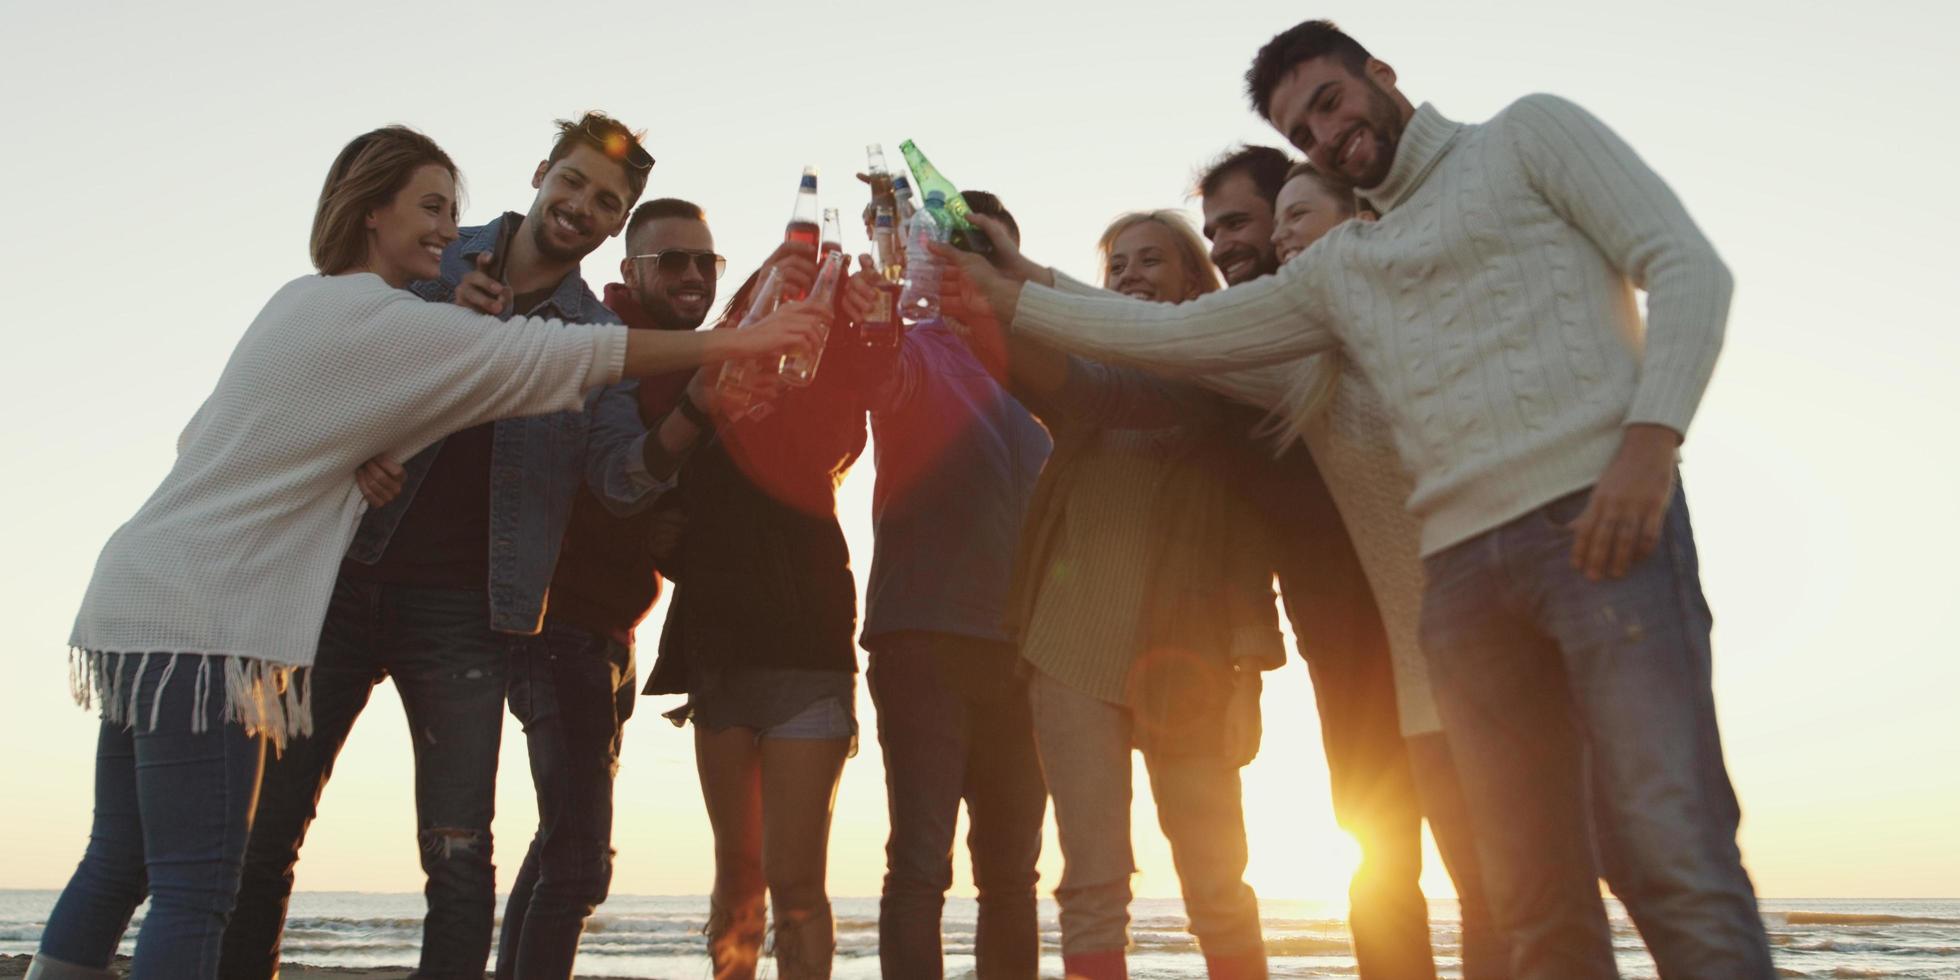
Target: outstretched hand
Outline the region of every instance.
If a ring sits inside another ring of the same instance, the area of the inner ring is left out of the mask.
[[[935,258],[941,265],[940,294],[941,312],[949,329],[960,337],[988,371],[998,379],[1006,379],[1009,367],[1008,332],[995,312],[996,306],[986,295],[985,276],[1003,284],[1007,281],[991,268],[984,258],[934,243]],[[1018,297],[1018,285],[1004,285],[1003,289],[1012,288]]]
[[[817,247],[804,243],[785,241],[766,259],[758,274],[758,281],[765,279],[772,268],[776,271],[781,281],[784,296],[806,295],[815,282],[817,271]]]
[[[813,300],[805,300],[783,305],[745,329],[733,331],[730,336],[738,343],[742,357],[763,357],[784,355],[799,350],[818,350],[824,345],[829,321],[833,314],[831,310],[820,306]]]

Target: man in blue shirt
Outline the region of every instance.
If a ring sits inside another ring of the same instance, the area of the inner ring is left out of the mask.
[[[870,416],[878,477],[873,492],[874,549],[861,645],[870,652],[868,676],[887,775],[890,827],[879,927],[882,976],[888,980],[929,980],[943,976],[940,912],[952,878],[951,854],[960,801],[968,803],[969,841],[979,908],[975,950],[979,978],[1035,978],[1039,951],[1035,883],[1047,797],[1035,750],[1026,688],[1005,623],[1006,596],[1026,505],[1051,446],[1047,431],[998,384],[960,338],[937,321],[908,331],[882,384],[872,390]],[[989,193],[965,191],[972,209],[1000,218],[1019,239],[1013,219]]]

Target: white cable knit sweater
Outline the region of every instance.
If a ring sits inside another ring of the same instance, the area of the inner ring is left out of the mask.
[[[448,433],[502,417],[581,409],[584,391],[619,380],[624,365],[627,328],[532,319],[499,320],[449,305],[431,304],[364,273],[295,279],[276,292],[241,338],[215,387],[180,436],[175,464],[151,497],[103,548],[71,634],[75,696],[85,704],[101,696],[106,719],[136,724],[139,692],[118,689],[115,666],[119,655],[194,657],[201,700],[213,690],[212,657],[229,657],[223,689],[230,718],[282,741],[311,727],[295,670],[311,665],[335,576],[365,506],[352,477],[362,462],[384,451],[404,460]]]
[[[1210,374],[1293,361],[1342,345],[1388,408],[1399,454],[1416,481],[1407,507],[1422,521],[1422,552],[1431,555],[1597,481],[1629,423],[1657,423],[1685,433],[1714,367],[1733,286],[1728,271],[1671,191],[1622,141],[1583,109],[1551,95],[1524,97],[1484,125],[1455,124],[1425,104],[1409,123],[1386,181],[1364,193],[1383,219],[1336,228],[1274,275],[1175,306],[1073,296],[1031,283],[1021,290],[1014,329],[1073,352],[1182,375]],[[1293,430],[1305,432],[1299,397],[1288,395]],[[1648,317],[1643,328],[1634,289],[1648,291]]]

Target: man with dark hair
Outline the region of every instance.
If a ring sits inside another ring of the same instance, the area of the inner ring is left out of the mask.
[[[482,976],[496,912],[491,830],[499,742],[513,652],[541,630],[547,592],[577,489],[583,482],[618,508],[643,507],[664,485],[642,465],[644,435],[631,396],[615,388],[594,395],[586,411],[502,420],[449,435],[403,464],[376,459],[356,476],[371,503],[341,569],[306,692],[312,699],[315,731],[266,764],[236,911],[227,929],[222,970],[227,977],[268,977],[277,972],[284,917],[300,847],[342,745],[377,683],[393,677],[415,735],[417,826],[428,901],[418,976]],[[527,214],[506,213],[482,227],[466,228],[442,256],[440,278],[410,287],[429,301],[455,301],[494,315],[544,316],[574,322],[619,322],[587,287],[579,272],[580,260],[621,229],[653,163],[632,132],[603,114],[591,113],[575,122],[560,122],[550,157],[538,164],[531,182],[537,193]]]
[[[968,841],[979,908],[975,948],[977,976],[989,980],[1033,980],[1040,956],[1035,881],[1047,795],[1035,750],[1026,683],[1017,673],[1018,651],[1005,625],[1008,588],[1024,512],[1051,445],[1047,431],[994,380],[947,324],[932,321],[907,331],[883,381],[871,387],[870,414],[878,477],[873,492],[874,549],[860,643],[870,654],[868,677],[885,765],[890,813],[887,866],[880,908],[880,960],[885,980],[929,980],[943,976],[941,911],[952,877],[951,854],[960,803],[966,800],[970,827]],[[963,191],[972,211],[997,218],[1016,242],[1019,227],[993,194]],[[868,296],[868,256],[852,294]]]
[[[1421,640],[1479,844],[1492,906],[1511,938],[1514,969],[1523,978],[1615,977],[1612,938],[1600,896],[1589,815],[1596,804],[1607,869],[1664,976],[1759,979],[1774,976],[1760,914],[1734,839],[1740,812],[1722,757],[1710,681],[1710,616],[1700,588],[1694,537],[1676,471],[1676,453],[1715,366],[1733,285],[1727,269],[1668,186],[1614,133],[1583,109],[1551,95],[1525,96],[1482,125],[1458,123],[1400,93],[1394,70],[1322,20],[1285,31],[1259,52],[1247,77],[1253,105],[1328,178],[1357,190],[1379,222],[1338,226],[1275,275],[1173,308],[1073,297],[958,255],[948,312],[985,331],[991,314],[1037,340],[1186,375],[1286,364],[1304,382],[1320,354],[1339,349],[1380,396],[1414,487],[1406,508],[1418,518],[1425,569]],[[1270,403],[1295,433],[1312,424],[1311,400],[1279,397]],[[1649,293],[1644,319],[1631,294]]]
[[[1378,529],[1350,526],[1359,516],[1338,509],[1320,464],[1304,445],[1294,444],[1275,460],[1249,468],[1242,482],[1269,529],[1282,595],[1298,647],[1312,675],[1337,821],[1358,841],[1363,857],[1350,886],[1350,934],[1362,978],[1418,978],[1435,976],[1427,902],[1421,888],[1421,826],[1427,801],[1459,799],[1444,750],[1441,764],[1416,769],[1411,756],[1416,739],[1442,739],[1423,662],[1394,646],[1354,540]],[[1205,232],[1213,241],[1212,257],[1228,282],[1239,285],[1278,269],[1275,204],[1296,168],[1284,152],[1270,146],[1241,147],[1219,159],[1199,180]],[[1503,944],[1493,935],[1479,882],[1458,885],[1462,914],[1462,957],[1465,980],[1490,980],[1508,975]],[[1442,808],[1431,817],[1451,871],[1476,868],[1467,837],[1449,823],[1460,807]],[[1370,486],[1393,481],[1393,473],[1367,475]],[[1249,449],[1246,458],[1266,458],[1271,454]],[[1351,200],[1337,221],[1353,216]]]
[[[625,515],[588,487],[578,492],[553,578],[544,628],[512,665],[508,702],[526,734],[540,821],[507,902],[497,950],[497,980],[570,978],[583,924],[608,894],[612,870],[613,787],[625,724],[636,697],[635,632],[661,592],[662,541],[678,534],[679,515],[664,496],[656,507]],[[639,205],[627,223],[620,281],[605,287],[605,305],[631,329],[687,331],[701,327],[713,303],[726,260],[717,253],[701,207],[681,199],[661,198]],[[711,435],[717,367],[623,383],[608,393],[630,399],[649,434],[642,444],[641,466],[659,481],[671,480],[692,450]],[[783,246],[772,259],[788,266],[807,265],[808,246]]]
[[[1202,231],[1212,245],[1210,257],[1228,285],[1237,285],[1277,271],[1272,242],[1274,201],[1284,181],[1291,162],[1283,151],[1262,145],[1241,145],[1210,164],[1197,182],[1204,217]]]

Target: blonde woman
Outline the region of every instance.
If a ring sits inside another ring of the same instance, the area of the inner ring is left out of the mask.
[[[1010,388],[1052,431],[1056,447],[1031,501],[1009,607],[1028,668],[1037,747],[1053,798],[1065,866],[1058,890],[1065,973],[1088,980],[1125,979],[1130,890],[1131,749],[1143,751],[1162,827],[1172,847],[1189,920],[1213,978],[1266,976],[1256,896],[1242,878],[1247,858],[1238,769],[1257,752],[1259,672],[1285,663],[1271,589],[1271,566],[1250,518],[1227,486],[1219,427],[1254,419],[1199,390],[1015,342],[1008,350]],[[1179,213],[1158,211],[1125,215],[1112,223],[1099,242],[1106,288],[1148,302],[1180,303],[1220,288],[1202,242]]]

